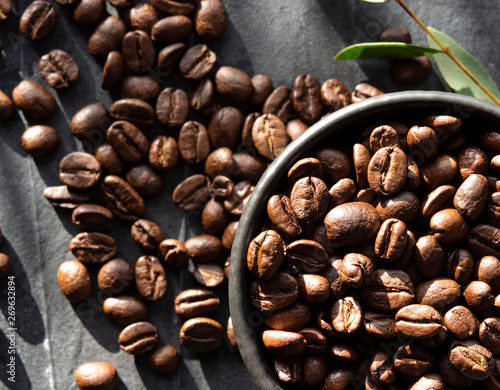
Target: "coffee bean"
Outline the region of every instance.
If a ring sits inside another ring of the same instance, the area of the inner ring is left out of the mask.
[[[318,243],[314,241],[305,239],[297,240],[289,244],[286,248],[286,255],[289,262],[299,270],[305,272],[321,272],[325,267],[326,262],[328,258],[328,255],[323,247]]]
[[[319,304],[324,302],[329,299],[330,291],[330,285],[329,281],[325,278],[319,275],[313,274],[302,274],[297,277],[299,284],[299,291],[300,297],[304,300],[313,304]]]
[[[139,219],[132,224],[131,231],[131,235],[134,241],[140,247],[146,252],[156,252],[161,241],[162,242],[164,237],[161,229],[158,225],[151,221],[144,219]]]
[[[492,293],[491,288],[487,283],[480,281],[473,281],[469,283],[463,293],[463,295],[467,304],[471,310],[481,312],[485,311],[493,307],[495,298]]]
[[[0,253],[0,279],[4,279],[5,278],[10,274],[11,270],[11,265],[9,256],[3,253]]]
[[[175,205],[184,211],[188,211],[202,208],[209,199],[209,178],[204,175],[197,174],[189,177],[177,185],[172,195],[172,199]]]
[[[90,274],[84,264],[75,260],[70,260],[62,263],[59,267],[57,275],[58,284],[62,292],[70,302],[74,303],[83,301],[90,295],[91,289],[91,283]]]
[[[119,258],[110,261],[103,265],[99,271],[98,276],[98,282],[99,288],[105,292],[113,295],[121,293],[130,286],[134,278],[134,268],[126,260]]]
[[[241,216],[248,201],[255,187],[248,181],[241,181],[236,184],[231,194],[224,201],[224,208],[232,215],[236,217],[240,217]]]
[[[389,339],[394,337],[399,333],[396,329],[396,321],[393,314],[389,313],[381,313],[369,311],[366,311],[363,316],[363,326],[367,333],[371,336],[377,339]]]
[[[280,86],[275,89],[267,98],[264,103],[262,110],[263,114],[272,114],[276,116],[285,124],[288,122],[289,118],[293,112],[293,105],[292,100],[291,91],[288,87],[284,86]]]
[[[40,72],[50,86],[57,89],[61,88],[65,88],[76,82],[79,78],[79,68],[74,60],[66,51],[55,49],[41,57],[39,64]]]
[[[94,149],[93,154],[100,164],[102,168],[107,174],[116,175],[121,173],[126,169],[125,163],[119,156],[115,149],[108,143],[104,143],[99,145]]]
[[[368,167],[367,176],[370,187],[379,195],[384,197],[394,195],[401,189],[405,182],[408,168],[406,155],[402,150],[396,147],[384,147],[375,153],[371,159]]]
[[[110,230],[113,226],[114,217],[110,210],[102,206],[95,204],[83,204],[74,209],[72,216],[72,222],[77,228],[83,231],[94,231],[105,232]]]
[[[107,129],[106,136],[108,141],[118,153],[123,160],[130,162],[134,162],[136,163],[140,161],[147,155],[149,148],[149,144],[144,134],[136,126],[129,122],[125,121],[116,121]]]
[[[459,170],[460,177],[464,180],[468,178],[471,174],[478,174],[485,175],[488,168],[488,157],[486,153],[481,149],[475,146],[468,146],[461,151],[457,159]]]
[[[105,59],[109,52],[121,49],[122,40],[126,33],[126,26],[123,20],[115,16],[109,16],[98,24],[89,40],[89,50],[91,54],[101,59]]]
[[[274,311],[264,318],[266,325],[275,330],[293,331],[296,332],[302,329],[310,323],[313,317],[313,313],[309,305],[300,301],[298,301],[281,309]]]
[[[447,155],[439,155],[437,158],[430,162],[420,165],[421,179],[420,187],[425,191],[429,192],[442,185],[449,183],[456,175],[458,167],[456,160],[452,157]],[[423,160],[417,160],[421,158],[419,154],[414,154],[414,157],[417,162]]]
[[[140,30],[132,31],[125,34],[122,41],[121,52],[125,63],[130,71],[134,74],[147,74],[151,69],[155,60],[155,50],[151,39],[148,34]]]
[[[223,201],[219,199],[211,198],[206,204],[202,212],[201,219],[202,225],[205,230],[208,234],[216,235],[221,233],[229,223],[231,220],[231,215],[229,211],[225,209]]]
[[[33,2],[24,10],[19,23],[19,31],[32,40],[40,40],[47,36],[54,27],[56,20],[56,13],[54,7],[48,1],[38,0]]]
[[[250,77],[244,72],[236,68],[227,66],[223,66],[215,73],[215,85],[217,93],[223,98],[236,103],[242,103],[248,100],[252,93],[253,89],[252,83]],[[215,0],[208,0],[213,1]]]
[[[270,219],[272,221],[279,233],[287,237],[295,237],[302,233],[302,228],[299,220],[293,208],[289,197],[285,195],[274,195],[269,200],[267,206],[267,212]]]
[[[123,78],[124,68],[124,62],[123,57],[121,53],[115,50],[108,52],[103,69],[101,87],[106,90],[110,90],[120,84]]]
[[[283,308],[292,304],[297,300],[299,293],[298,280],[288,273],[278,272],[271,279],[265,280],[256,279],[252,283],[250,288],[251,292],[251,303],[257,308],[262,311],[273,311]]]
[[[233,158],[233,154],[230,148],[225,147],[221,147],[216,149],[209,154],[205,162],[205,174],[213,179],[217,176],[221,175],[229,177],[236,169],[236,164]]]
[[[500,353],[500,319],[493,317],[489,317],[482,322],[479,327],[479,336],[481,343],[493,353],[497,355]]]
[[[193,275],[196,281],[202,285],[209,288],[216,287],[222,284],[225,278],[224,271],[222,267],[217,264],[212,264],[197,264],[193,271]]]
[[[107,0],[108,3],[117,8],[126,8],[131,6],[131,0]]]
[[[192,237],[185,242],[185,246],[187,250],[189,257],[196,263],[204,263],[211,262],[218,259],[222,255],[223,249],[221,240],[217,237],[209,234],[203,234],[196,236]]]
[[[391,218],[383,222],[377,234],[375,241],[374,251],[377,256],[389,263],[393,263],[399,259],[402,255],[406,245],[407,237],[408,237],[406,224],[398,219]]]
[[[14,105],[12,101],[4,92],[0,90],[0,122],[3,122],[13,116],[14,112]]]
[[[124,19],[126,23],[130,30],[141,30],[149,34],[153,26],[158,20],[158,15],[155,9],[150,5],[146,3],[142,4],[137,4],[130,8],[127,8],[124,13]]]
[[[227,226],[224,231],[222,235],[222,241],[223,247],[227,249],[231,249],[236,233],[239,221],[231,221]]]
[[[163,176],[154,171],[150,166],[145,164],[141,164],[134,167],[129,170],[126,175],[127,182],[142,196],[146,198],[154,197],[160,194],[163,189],[165,183]]]
[[[161,85],[157,79],[149,75],[127,75],[121,81],[118,88],[120,92],[122,97],[127,98],[135,98],[143,100],[151,100],[157,98],[161,91]]]
[[[77,5],[74,10],[73,14],[73,18],[75,22],[83,27],[90,27],[94,26],[100,22],[107,15],[106,8],[106,4],[105,0],[81,0]]]
[[[253,76],[251,80],[253,88],[248,102],[252,107],[258,108],[262,108],[266,100],[273,91],[274,89],[272,81],[270,77],[262,74],[258,74]]]
[[[460,339],[466,339],[472,336],[477,331],[478,325],[477,320],[471,312],[466,307],[458,305],[454,307],[447,311],[443,318],[444,319],[444,323],[450,332],[455,336]]]
[[[227,147],[234,150],[241,140],[241,131],[243,123],[243,117],[242,113],[239,109],[232,107],[223,107],[215,112],[210,119],[208,127],[208,134],[212,148],[215,149],[222,147]]]
[[[0,20],[6,20],[10,15],[12,11],[12,5],[11,0],[4,0],[0,1]]]
[[[137,355],[144,354],[154,349],[158,341],[158,335],[157,328],[149,322],[142,321],[140,322],[132,323],[122,330],[118,338],[118,342],[121,348],[126,352],[133,355]]]
[[[75,382],[79,389],[88,389],[111,390],[116,388],[119,382],[119,378],[116,370],[114,366],[106,362],[89,362],[83,364],[78,367],[74,374]]]
[[[331,312],[331,316],[334,329],[338,332],[350,334],[356,332],[360,327],[363,318],[361,306],[355,298],[351,297],[344,297],[334,302]]]
[[[159,20],[152,26],[151,35],[152,40],[164,46],[174,43],[185,41],[191,34],[193,28],[191,19],[184,15],[173,15]]]
[[[313,356],[307,354],[304,358],[304,379],[303,384],[309,388],[320,386],[326,378],[328,374],[330,369],[330,365],[329,360],[325,354],[315,355]]]
[[[347,154],[340,150],[331,148],[321,148],[313,156],[321,162],[323,170],[323,179],[325,182],[336,183],[341,179],[351,177],[352,168],[351,170],[352,163],[351,159]]]
[[[428,374],[423,376],[408,389],[411,390],[423,390],[427,389],[444,390],[445,388],[445,380],[441,375],[437,374]]]
[[[418,162],[429,161],[436,157],[438,153],[438,141],[437,136],[433,129],[429,127],[425,126],[413,126],[409,131],[407,137],[407,143],[409,147],[413,154],[413,158]]]
[[[13,100],[16,106],[22,110],[25,115],[33,119],[40,120],[48,119],[50,117],[55,113],[57,106],[54,98],[50,92],[43,86],[33,81],[23,80],[15,87],[12,93]],[[37,1],[31,4],[39,3]]]
[[[184,77],[191,80],[199,80],[206,76],[212,69],[216,61],[216,54],[210,50],[204,43],[190,47],[179,61],[179,68]]]
[[[406,28],[400,27],[393,27],[383,31],[379,36],[378,39],[379,42],[401,42],[411,44],[411,37],[410,33]]]
[[[308,355],[316,356],[321,354],[326,351],[327,347],[327,341],[324,335],[318,330],[314,328],[305,328],[300,330],[299,334],[304,338],[306,342],[305,353]]]
[[[59,142],[59,136],[57,130],[49,126],[37,125],[29,128],[24,132],[21,138],[21,144],[24,150],[33,157],[44,157],[54,152],[58,148]]]
[[[115,257],[117,249],[116,241],[110,236],[106,234],[97,232],[85,232],[77,234],[70,242],[69,247],[74,256],[81,262],[85,264],[103,263]]]
[[[376,209],[382,221],[391,218],[395,218],[400,220],[407,224],[407,225],[414,221],[418,215],[420,208],[420,203],[417,197],[413,192],[405,191],[401,191],[393,196],[385,198],[376,204]]]
[[[206,159],[210,151],[210,141],[205,127],[200,123],[193,121],[188,121],[182,125],[179,135],[178,143],[179,145],[179,152],[182,158],[189,163],[193,164],[202,162]]]
[[[61,181],[69,187],[80,190],[83,189],[87,189],[97,184],[101,176],[101,166],[95,157],[89,153],[79,152],[72,152],[64,157],[59,164],[59,177]]]
[[[304,177],[296,182],[293,187],[290,196],[290,201],[297,218],[302,221],[315,221],[323,218],[327,210],[329,199],[329,195],[328,190],[324,182],[320,179],[316,177]]]
[[[151,5],[160,11],[167,14],[176,15],[187,15],[194,11],[196,6],[195,0],[152,0]]]
[[[300,119],[305,122],[315,122],[320,118],[322,110],[322,103],[320,90],[321,86],[317,78],[313,75],[300,74],[294,81],[292,91],[292,102],[294,111],[295,111]]]
[[[428,279],[433,278],[439,275],[443,269],[446,261],[445,253],[435,237],[436,236],[427,235],[419,238],[416,244],[413,259],[417,272],[423,277]]]
[[[383,91],[369,84],[365,83],[361,83],[356,85],[352,93],[351,94],[351,99],[352,103],[358,102],[367,99],[367,98],[380,95],[384,93]]]
[[[235,160],[236,166],[235,170],[232,174],[232,178],[236,181],[248,181],[254,185],[256,185],[262,175],[267,168],[268,164],[266,160],[259,155],[242,152],[233,152],[233,159]]]
[[[342,258],[334,255],[329,257],[326,262],[322,275],[329,281],[330,285],[330,296],[333,298],[339,298],[345,294],[347,285],[342,282],[341,273]]]
[[[175,299],[174,304],[175,312],[182,318],[188,318],[197,317],[212,313],[219,308],[220,302],[218,295],[214,292],[210,290],[201,288],[192,288],[179,293]]]
[[[149,162],[152,168],[162,173],[170,171],[177,165],[179,152],[177,142],[173,137],[163,136],[165,135],[158,135],[151,144],[149,152]]]
[[[110,297],[105,300],[103,304],[103,310],[112,320],[121,325],[126,326],[138,322],[146,320],[148,312],[147,306],[137,298],[130,296],[120,295],[122,296]]]
[[[431,306],[437,309],[439,309],[454,301],[460,297],[460,289],[457,283],[450,279],[440,277],[440,278],[433,279],[422,283],[417,286],[415,298],[418,303]]]
[[[489,196],[487,206],[487,210],[486,210],[489,223],[497,227],[500,226],[500,192],[495,192]]]
[[[168,128],[177,128],[182,126],[186,119],[189,111],[189,106],[187,94],[181,89],[167,88],[162,91],[158,97],[156,108],[156,114],[159,121],[162,125]]]
[[[189,101],[190,99],[190,106],[194,109],[198,111],[203,111],[209,109],[212,105],[214,101],[215,95],[215,86],[212,80],[208,78],[206,78],[199,81],[190,92]]]
[[[448,255],[446,265],[446,276],[454,280],[459,284],[465,284],[469,281],[472,276],[474,265],[474,261],[471,253],[464,249],[456,249]]]
[[[316,177],[321,178],[322,174],[322,167],[321,163],[318,159],[312,158],[305,158],[298,161],[292,166],[288,172],[287,177],[292,183],[304,177],[312,176]]]
[[[138,127],[139,129],[144,130],[152,126],[155,120],[155,112],[151,105],[144,101],[139,99],[131,99],[122,99],[114,102],[110,109],[110,114],[114,121],[127,121]]]
[[[402,344],[396,351],[394,358],[394,366],[401,374],[416,377],[427,374],[432,368],[434,361],[433,355],[427,350],[414,343],[410,344]]]
[[[381,149],[385,147],[393,147],[402,149],[402,147],[399,136],[395,129],[389,125],[385,124],[373,128],[371,132],[369,139],[370,150],[373,154],[377,152]]]
[[[162,241],[159,245],[158,252],[159,257],[164,260],[165,264],[170,268],[177,271],[187,267],[189,258],[188,252],[183,243],[177,240],[173,239],[167,239]]]
[[[275,330],[267,330],[263,332],[261,337],[264,345],[269,351],[278,356],[284,356],[288,357],[300,355],[305,350],[306,342],[304,338],[299,333]]]
[[[165,47],[159,52],[158,57],[158,63],[157,63],[159,71],[163,74],[169,74],[175,68],[178,66],[180,60],[186,51],[188,49],[184,43],[174,43]]]
[[[487,224],[478,224],[471,229],[467,241],[467,248],[472,254],[480,257],[490,255],[500,257],[500,243],[497,239],[500,229]]]
[[[360,359],[360,354],[357,349],[351,346],[347,345],[332,345],[328,350],[329,355],[331,356],[333,360],[346,363],[357,363]],[[300,332],[302,335],[306,329]],[[315,328],[314,331],[318,331]]]
[[[75,137],[82,141],[89,141],[97,145],[103,141],[105,132],[112,122],[107,109],[102,103],[91,103],[78,111],[73,117],[70,124],[71,131]]]
[[[180,363],[180,359],[179,354],[176,348],[171,345],[164,345],[157,348],[150,354],[148,359],[151,369],[161,374],[169,374],[177,370]]]
[[[328,80],[323,83],[320,90],[321,94],[322,101],[324,105],[329,112],[333,112],[350,104],[351,104],[351,94],[345,85],[339,80],[333,78]]]
[[[413,283],[408,274],[403,271],[396,269],[377,269],[374,273],[374,278],[373,282],[362,290],[363,301],[372,309],[385,311],[394,310],[398,310],[409,304],[414,300],[415,294],[415,289]]]
[[[322,389],[327,390],[343,390],[347,388],[353,379],[354,375],[354,371],[352,368],[340,367],[334,367],[327,376],[323,385]]]
[[[468,226],[460,214],[456,209],[446,209],[440,211],[433,215],[430,221],[430,227],[439,243],[448,244],[453,244],[462,240],[467,234],[468,230]]]
[[[438,187],[431,192],[423,198],[421,206],[421,215],[426,221],[430,221],[431,218],[435,213],[444,208],[451,203],[451,199],[452,200],[456,191],[455,187],[451,185],[443,185]]]
[[[69,188],[65,185],[61,186],[55,186],[46,188],[43,193],[46,198],[53,206],[58,207],[72,209],[78,207],[78,205],[88,202],[89,198],[89,194],[85,192],[82,192]]]
[[[453,201],[453,204],[459,213],[465,218],[471,221],[477,220],[482,214],[485,209],[488,199],[488,183],[485,176],[476,174],[472,174],[462,183],[455,194]]]
[[[141,256],[137,261],[135,265],[135,278],[137,290],[145,298],[150,301],[156,301],[165,295],[167,287],[167,281],[165,271],[158,258],[154,256]]]
[[[193,17],[196,33],[203,41],[210,41],[216,39],[222,35],[225,30],[227,22],[227,13],[222,2],[218,0],[201,0],[196,9]]]
[[[441,374],[444,378],[448,386],[458,389],[465,389],[471,387],[473,383],[473,380],[465,376],[452,365],[449,360],[447,354],[440,358],[438,362],[439,366],[439,370]]]
[[[296,139],[297,138],[309,128],[306,124],[299,119],[293,119],[286,124],[286,131],[288,135],[292,141]]]
[[[428,78],[432,71],[432,64],[428,56],[420,56],[419,57],[400,59],[394,61],[391,68],[391,79],[397,84],[405,86],[419,84],[423,82]]]
[[[375,270],[373,264],[369,258],[359,253],[348,253],[343,259],[340,270],[340,274],[342,282],[349,286],[356,288],[366,287],[373,283],[375,276]]]
[[[126,221],[133,222],[145,216],[146,210],[144,201],[140,195],[124,180],[118,176],[108,175],[104,180],[101,186],[101,197],[107,208],[111,210],[115,216]]]
[[[475,380],[481,380],[488,377],[493,369],[494,360],[491,352],[475,340],[466,340],[464,341],[457,341],[453,343],[449,352],[449,359],[452,365],[463,374],[468,377]]]
[[[476,263],[475,267],[477,275],[477,280],[484,282],[490,285],[491,289],[495,293],[499,292],[500,288],[500,260],[493,256],[485,256],[480,259],[478,263]]]
[[[180,340],[183,346],[192,351],[199,353],[212,351],[217,349],[222,345],[223,339],[223,329],[220,323],[212,319],[203,317],[198,317],[196,318],[192,318],[186,321],[182,326],[180,332]]]
[[[396,329],[400,332],[411,337],[418,339],[431,337],[438,333],[442,326],[442,318],[438,311],[432,307],[424,304],[413,304],[401,308],[396,314]]]

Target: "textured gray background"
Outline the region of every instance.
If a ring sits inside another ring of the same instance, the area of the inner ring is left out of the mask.
[[[116,340],[120,330],[102,312],[102,297],[96,289],[85,302],[71,306],[61,293],[57,284],[57,269],[62,262],[72,258],[67,245],[77,231],[70,222],[70,213],[56,210],[42,196],[45,186],[58,185],[58,163],[63,156],[73,150],[89,150],[73,138],[69,129],[69,120],[84,105],[100,100],[109,107],[113,99],[109,93],[100,89],[101,65],[88,53],[87,44],[91,31],[80,29],[72,22],[70,10],[57,6],[58,23],[48,37],[35,45],[19,36],[18,28],[19,16],[31,1],[15,0],[15,11],[8,20],[0,23],[0,39],[3,44],[0,60],[0,89],[10,95],[14,87],[24,78],[45,83],[38,70],[39,57],[55,47],[68,51],[80,65],[81,77],[77,84],[64,91],[53,91],[59,106],[57,113],[44,123],[55,127],[61,135],[61,144],[57,152],[46,158],[34,160],[21,149],[20,137],[27,126],[36,124],[18,112],[9,122],[0,125],[0,223],[4,236],[0,249],[11,257],[16,283],[17,369],[16,384],[7,381],[5,364],[7,360],[6,281],[0,283],[0,388],[19,389],[75,389],[73,373],[77,366],[88,361],[108,361],[117,367],[121,381],[119,389],[188,389],[255,388],[240,358],[225,345],[218,351],[198,356],[181,347],[177,338],[181,322],[173,312],[173,298],[183,289],[193,284],[190,272],[168,273],[168,295],[150,307],[150,320],[158,326],[161,342],[173,344],[182,354],[182,363],[177,373],[164,377],[151,372],[144,357],[135,358],[120,351]],[[223,0],[229,15],[229,22],[225,34],[210,46],[218,55],[218,64],[240,67],[250,75],[265,73],[271,77],[275,86],[290,85],[299,73],[313,73],[322,82],[331,77],[342,79],[350,90],[360,81],[367,81],[387,91],[397,91],[402,89],[391,82],[388,75],[390,64],[384,61],[334,62],[332,58],[340,49],[355,42],[372,41],[387,27],[404,26],[411,30],[415,44],[426,44],[425,35],[396,3],[370,4],[355,0]],[[496,82],[500,84],[500,52],[497,48],[499,1],[439,0],[408,0],[408,4],[425,22],[446,32],[477,57],[492,75]],[[181,165],[173,172],[168,174],[165,188],[160,196],[147,202],[147,217],[161,225],[166,237],[184,239],[201,232],[197,215],[185,215],[171,204],[171,193],[176,184],[194,169]],[[141,254],[129,236],[129,225],[117,222],[111,234],[120,242],[118,255],[133,263]],[[427,81],[415,88],[433,90],[446,90],[437,74],[433,73]],[[225,284],[219,290],[223,304],[214,317],[222,322],[228,314]],[[188,85],[176,77],[163,79],[163,85]],[[165,130],[155,127],[146,134],[151,138]],[[98,269],[90,268],[94,276]]]

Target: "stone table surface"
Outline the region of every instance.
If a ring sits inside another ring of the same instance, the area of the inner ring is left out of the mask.
[[[151,371],[145,357],[135,357],[120,350],[117,339],[120,329],[102,311],[102,296],[95,287],[90,297],[81,303],[71,305],[60,292],[56,277],[59,264],[73,257],[68,248],[69,240],[78,232],[71,222],[70,213],[54,209],[42,195],[45,187],[59,184],[58,165],[61,158],[71,151],[89,149],[73,137],[69,128],[70,119],[83,106],[96,101],[104,102],[108,108],[115,97],[100,88],[102,65],[88,52],[87,41],[92,31],[81,29],[73,23],[70,10],[56,4],[58,23],[48,37],[37,43],[21,38],[18,28],[19,18],[30,0],[14,0],[14,12],[6,21],[0,22],[0,37],[3,47],[0,57],[0,89],[10,96],[14,87],[24,78],[46,84],[37,69],[40,56],[55,48],[66,50],[74,57],[81,70],[81,79],[67,90],[53,91],[59,107],[55,115],[42,123],[55,127],[61,135],[61,145],[52,156],[35,160],[24,153],[20,141],[23,130],[36,122],[26,119],[19,110],[8,122],[0,124],[0,224],[3,234],[0,251],[10,255],[16,287],[15,345],[16,349],[16,383],[9,382],[6,370],[10,332],[7,320],[7,280],[0,281],[0,388],[17,389],[76,389],[72,374],[80,364],[90,361],[108,361],[117,368],[120,379],[119,389],[251,389],[255,388],[238,354],[225,345],[215,352],[198,355],[181,347],[178,335],[182,321],[173,313],[173,299],[180,291],[195,284],[189,271],[168,273],[168,292],[164,298],[150,306],[149,320],[158,327],[161,343],[173,344],[182,354],[182,362],[177,372],[168,376],[161,376]],[[301,73],[315,74],[321,82],[333,77],[342,80],[351,91],[358,82],[367,81],[389,92],[405,89],[391,82],[389,75],[390,63],[386,61],[337,62],[332,59],[336,52],[352,43],[376,40],[379,33],[388,27],[403,26],[410,29],[415,44],[426,44],[426,35],[395,2],[371,4],[356,0],[222,0],[230,18],[222,38],[209,44],[218,56],[218,64],[239,67],[250,75],[264,73],[271,77],[275,86],[286,85],[290,87],[295,77]],[[498,19],[500,2],[481,0],[408,0],[408,4],[424,22],[447,33],[478,58],[496,82],[500,83],[500,52],[497,48]],[[166,176],[166,185],[161,195],[147,202],[147,218],[158,222],[167,237],[183,240],[202,232],[198,215],[183,213],[172,204],[171,194],[177,183],[196,169],[182,164]],[[142,254],[130,237],[128,224],[117,222],[111,233],[119,243],[118,256],[133,262]],[[221,307],[213,318],[223,321],[228,316],[227,283],[217,289],[221,296]],[[434,72],[425,82],[412,89],[446,90],[438,73]],[[163,77],[163,86],[187,85],[177,77]],[[151,138],[166,131],[157,125],[146,134]],[[95,282],[96,268],[91,268]]]

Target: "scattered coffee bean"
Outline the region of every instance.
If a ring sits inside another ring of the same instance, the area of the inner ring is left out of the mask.
[[[131,296],[120,295],[115,297],[110,297],[105,300],[103,304],[103,310],[112,320],[121,325],[126,326],[136,322],[145,321],[148,313],[147,307],[143,302],[136,298]]]
[[[33,119],[40,120],[48,119],[50,117],[55,113],[57,105],[55,100],[51,93],[43,86],[33,81],[25,80],[19,83],[14,89],[12,93],[13,100],[16,106],[22,110],[25,115]],[[33,4],[40,2],[36,1]]]
[[[118,342],[121,348],[126,352],[130,354],[137,355],[144,354],[154,349],[158,341],[158,334],[157,329],[153,324],[143,321],[141,322],[132,323],[122,330],[118,338]]]
[[[183,243],[177,240],[173,239],[167,239],[162,241],[159,245],[158,250],[158,254],[160,258],[164,261],[168,268],[173,270],[178,271],[187,267],[189,259],[189,255],[186,248]]]
[[[165,271],[158,258],[154,256],[141,256],[137,261],[135,265],[135,278],[137,290],[145,298],[150,301],[156,301],[165,295],[167,287],[167,281]]]
[[[24,11],[19,22],[19,31],[32,40],[38,40],[42,39],[48,35],[54,27],[56,20],[56,13],[54,7],[48,1],[42,0],[36,0],[29,5]]]
[[[191,19],[184,15],[173,15],[165,18],[161,19],[154,24],[151,31],[151,38],[156,42],[164,46],[174,43],[185,41],[190,35],[193,28]]]
[[[101,176],[101,166],[95,157],[89,153],[79,152],[72,152],[64,157],[59,164],[59,177],[61,181],[69,187],[79,190],[87,189],[92,187],[97,184]]]
[[[169,374],[177,370],[180,363],[180,357],[178,352],[176,348],[171,345],[164,345],[155,349],[149,356],[149,364],[152,370],[162,374]]]
[[[72,216],[72,221],[81,231],[94,231],[105,232],[110,230],[113,226],[114,217],[110,210],[102,206],[95,204],[83,204],[74,209]]]
[[[106,362],[89,362],[83,364],[78,367],[74,374],[75,382],[79,389],[88,389],[111,390],[115,389],[118,385],[119,379],[117,372],[114,366]]]
[[[210,41],[216,39],[222,35],[226,28],[227,20],[227,13],[223,4],[220,0],[201,0],[195,11],[193,18],[196,33],[203,41]]]
[[[180,60],[179,64],[179,68],[184,77],[191,80],[199,80],[206,76],[212,69],[216,61],[216,54],[210,50],[205,44],[199,44],[188,49]]]
[[[65,185],[60,186],[55,186],[46,188],[43,193],[46,198],[53,206],[62,208],[73,209],[77,207],[81,204],[85,203],[89,201],[89,195],[87,192],[83,192],[71,189]]]
[[[174,302],[174,307],[175,311],[180,317],[185,318],[199,317],[200,316],[212,313],[219,308],[220,302],[218,295],[214,292],[210,290],[201,288],[193,288],[184,291],[177,295]]]
[[[96,25],[103,20],[106,16],[106,4],[105,0],[81,0],[76,6],[73,13],[73,18],[75,22],[83,27],[91,27]]]
[[[124,19],[129,29],[134,30],[141,30],[149,34],[153,26],[158,20],[158,15],[155,9],[150,5],[146,3],[141,3],[126,9],[124,15]]]
[[[213,319],[202,317],[195,318],[192,318],[186,321],[182,326],[180,332],[180,340],[183,346],[194,352],[209,352],[217,349],[222,345],[223,339],[223,329],[222,325]]]
[[[151,144],[149,152],[149,162],[151,167],[162,173],[170,171],[177,165],[179,152],[177,141],[172,137],[158,135]]]
[[[58,283],[62,293],[63,293],[70,302],[74,303],[83,301],[90,295],[91,289],[91,283],[90,274],[84,264],[75,260],[70,260],[61,264],[58,270],[57,277]]]
[[[134,268],[126,260],[119,258],[110,261],[104,264],[99,271],[97,281],[98,279],[98,285],[100,289],[113,295],[120,294],[130,286],[134,278]]]
[[[57,130],[49,126],[37,125],[29,128],[24,132],[21,138],[21,144],[24,150],[33,157],[44,157],[54,152],[59,147],[59,136]]]
[[[112,211],[114,215],[123,220],[133,222],[145,216],[146,210],[145,204],[143,198],[124,180],[118,176],[108,175],[105,178],[101,186],[101,197],[107,208]]]
[[[95,144],[99,144],[103,141],[105,132],[111,123],[112,122],[107,109],[102,103],[91,103],[78,111],[73,117],[70,124],[71,130],[74,136],[83,141],[89,141]]]
[[[104,60],[110,52],[120,50],[122,42],[122,40],[126,33],[126,26],[123,20],[115,16],[109,16],[99,23],[89,40],[88,47],[89,45],[89,52],[93,55]]]
[[[122,99],[113,103],[110,109],[110,116],[116,121],[127,121],[138,127],[139,129],[144,130],[152,126],[155,120],[155,113],[153,107],[145,101],[138,99]]]
[[[81,262],[85,264],[102,263],[106,262],[115,257],[117,249],[116,241],[110,236],[106,234],[97,232],[85,232],[77,234],[70,242],[69,247],[74,256]]]
[[[146,198],[154,197],[160,194],[164,187],[165,183],[164,177],[152,169],[149,165],[143,164],[132,167],[126,174],[126,180],[140,195]]]
[[[146,252],[156,252],[160,243],[162,242],[164,237],[161,229],[158,225],[151,221],[144,219],[139,219],[132,224],[131,231],[131,235],[134,241],[138,245]]]
[[[40,72],[50,86],[57,89],[65,88],[76,82],[79,78],[79,67],[71,56],[65,51],[58,49],[54,49],[47,54],[41,57],[39,64]]]

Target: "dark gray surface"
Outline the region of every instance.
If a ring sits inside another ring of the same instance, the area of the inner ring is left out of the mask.
[[[0,23],[0,39],[3,45],[0,61],[0,89],[9,95],[21,79],[31,79],[46,85],[38,70],[39,57],[55,47],[68,51],[80,66],[81,80],[65,91],[52,91],[58,100],[59,109],[53,117],[42,123],[54,126],[61,134],[61,145],[55,154],[35,161],[24,152],[20,145],[20,138],[25,128],[36,123],[24,118],[19,111],[9,122],[0,125],[0,223],[4,236],[0,249],[11,257],[16,282],[17,372],[15,385],[8,381],[4,364],[8,360],[7,345],[6,281],[0,282],[0,329],[0,387],[15,389],[75,389],[73,373],[77,366],[88,361],[107,361],[115,365],[121,378],[120,389],[213,389],[234,388],[249,389],[254,387],[237,353],[232,353],[225,345],[217,352],[198,356],[180,347],[178,337],[181,321],[173,312],[173,298],[183,289],[193,284],[190,272],[168,273],[169,286],[167,296],[150,307],[150,319],[159,329],[161,342],[179,347],[183,362],[177,373],[164,377],[154,374],[143,357],[135,358],[119,350],[116,340],[120,330],[102,313],[102,298],[95,288],[90,298],[81,304],[71,305],[61,294],[56,280],[57,269],[62,262],[72,258],[68,248],[69,239],[78,232],[70,223],[70,213],[57,211],[50,206],[41,193],[47,185],[58,185],[58,162],[69,151],[90,149],[74,139],[69,130],[70,118],[84,105],[100,100],[109,107],[112,101],[110,94],[100,89],[101,65],[88,53],[87,44],[91,31],[80,29],[72,22],[69,10],[57,5],[58,23],[48,37],[35,44],[22,38],[18,31],[19,16],[31,1],[15,1],[15,13],[7,20]],[[389,63],[384,61],[334,62],[332,56],[350,43],[372,40],[385,28],[399,25],[407,27],[413,34],[415,44],[426,44],[425,35],[394,2],[370,4],[355,0],[251,0],[223,0],[229,15],[228,28],[224,35],[209,46],[218,54],[218,65],[238,66],[250,74],[265,73],[271,77],[275,86],[290,85],[299,73],[314,73],[321,82],[332,77],[340,78],[351,90],[358,82],[367,81],[388,91],[403,90],[391,83],[388,75]],[[500,84],[500,51],[494,49],[500,3],[491,1],[445,0],[424,1],[408,0],[408,4],[425,22],[446,32],[476,56],[492,75],[496,82]],[[184,239],[201,232],[198,215],[186,215],[172,206],[171,193],[176,184],[193,169],[182,164],[167,176],[167,184],[161,195],[147,202],[147,217],[162,226],[166,237]],[[117,222],[111,234],[120,242],[118,255],[133,263],[141,254],[129,236],[129,225]],[[222,321],[228,314],[226,284],[219,289],[223,303],[214,318]],[[438,77],[434,73],[426,82],[414,88],[445,90]],[[164,79],[163,85],[188,85],[175,77]],[[157,126],[146,133],[151,138],[166,131]],[[90,268],[94,276],[98,268]]]

